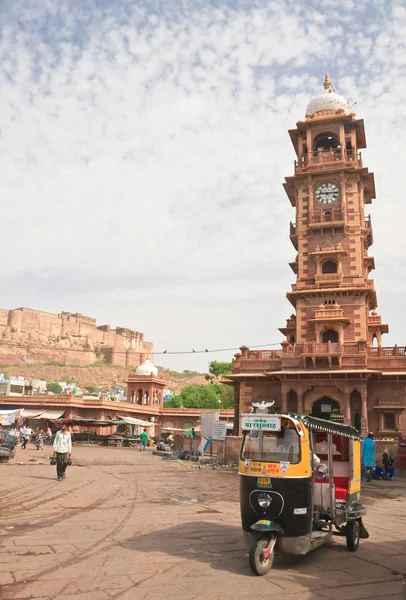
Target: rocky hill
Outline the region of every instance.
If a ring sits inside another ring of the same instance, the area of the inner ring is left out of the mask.
[[[81,367],[77,366],[63,365],[49,363],[47,364],[26,364],[12,365],[8,366],[3,363],[0,367],[0,372],[4,372],[9,376],[23,376],[26,380],[37,379],[41,379],[49,382],[56,381],[76,382],[79,387],[85,387],[89,386],[106,390],[112,390],[115,386],[124,387],[130,369],[126,367],[122,367],[98,364],[90,365]],[[162,373],[167,388],[176,393],[180,391],[183,387],[194,384],[206,384],[205,374],[191,372],[181,373],[159,368],[160,373]]]

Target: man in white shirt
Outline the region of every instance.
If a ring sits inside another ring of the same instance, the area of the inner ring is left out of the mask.
[[[54,456],[56,456],[57,464],[57,478],[59,482],[67,476],[65,472],[68,464],[68,460],[71,456],[72,447],[71,434],[67,431],[67,427],[65,423],[61,425],[61,429],[56,434],[53,446]]]
[[[20,437],[22,444],[22,449],[26,449],[26,445],[29,438],[27,426],[23,425],[20,430]]]

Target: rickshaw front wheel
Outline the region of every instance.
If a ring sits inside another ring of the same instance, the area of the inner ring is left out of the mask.
[[[269,538],[258,538],[251,546],[249,554],[249,563],[252,570],[255,574],[261,576],[267,574],[273,566],[274,556],[274,550],[269,548]]]
[[[346,529],[346,533],[347,549],[350,551],[354,552],[358,549],[359,545],[360,537],[360,526],[359,521],[355,521],[347,523]]]

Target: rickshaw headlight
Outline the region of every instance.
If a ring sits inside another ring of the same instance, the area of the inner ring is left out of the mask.
[[[269,495],[265,493],[261,493],[258,498],[258,503],[261,508],[268,508],[270,505],[272,500],[270,496]]]

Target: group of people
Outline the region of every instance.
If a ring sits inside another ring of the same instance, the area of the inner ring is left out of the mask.
[[[373,433],[369,432],[368,437],[363,440],[361,454],[362,464],[367,483],[371,481],[375,477],[376,469],[376,442],[375,444]],[[384,479],[391,480],[393,475],[394,459],[387,454],[385,451],[382,456],[382,476]]]
[[[46,429],[38,428],[35,431],[25,423],[18,429],[11,430],[11,433],[20,439],[22,449],[26,449],[27,444],[31,439],[39,436],[43,438],[52,439],[52,432],[49,426]]]

